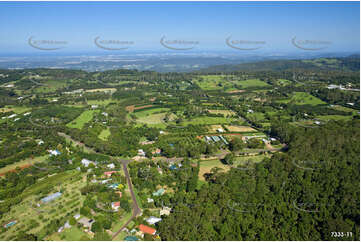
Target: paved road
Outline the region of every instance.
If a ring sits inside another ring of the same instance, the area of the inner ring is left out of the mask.
[[[112,239],[114,239],[130,222],[136,217],[142,213],[140,208],[137,202],[136,197],[134,192],[132,183],[130,177],[127,167],[127,164],[133,160],[117,159],[117,160],[122,163],[124,173],[127,180],[129,189],[130,191],[133,204],[133,213],[131,217],[118,231],[113,234]]]

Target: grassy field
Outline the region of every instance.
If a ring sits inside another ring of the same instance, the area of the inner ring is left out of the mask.
[[[226,128],[231,132],[255,132],[258,131],[248,126],[240,126],[230,125],[226,125]]]
[[[262,81],[258,79],[251,79],[243,81],[239,81],[236,83],[242,86],[242,88],[259,87],[266,87],[271,86],[265,82]]]
[[[31,165],[38,162],[42,162],[46,160],[47,157],[49,157],[49,155],[44,155],[46,156],[42,156],[33,158],[28,158],[23,160],[6,166],[0,169],[0,174],[2,174],[12,170],[16,169],[16,167],[20,167],[28,165]]]
[[[72,128],[76,128],[80,129],[83,128],[84,124],[92,120],[93,116],[95,112],[98,112],[98,110],[86,110],[79,116],[74,120],[66,125],[68,127]]]
[[[153,108],[151,109],[147,109],[143,111],[140,111],[132,113],[132,114],[136,116],[136,122],[140,125],[146,124],[151,127],[164,128],[166,127],[166,123],[165,125],[164,120],[166,113],[171,109],[167,108]],[[171,114],[170,116],[170,120],[171,120],[176,116],[172,114]],[[128,119],[130,119],[130,115],[128,113]]]
[[[225,165],[218,159],[215,159],[211,160],[205,160],[200,162],[200,168],[198,176],[200,181],[205,181],[204,174],[209,173],[213,167],[217,167],[221,168],[225,171],[229,170],[230,168],[229,166]]]
[[[64,81],[49,80],[51,81],[41,82],[45,85],[42,85],[34,89],[35,92],[40,93],[44,93],[55,92],[57,90],[62,88],[66,86],[66,83],[62,82]]]
[[[291,98],[290,98],[283,100],[278,101],[281,103],[292,103],[296,105],[317,105],[326,104],[325,102],[316,97],[315,97],[308,93],[302,92],[294,92]]]
[[[338,120],[348,120],[352,119],[352,116],[335,115],[325,115],[323,116],[317,116],[316,118],[322,121]]]
[[[224,116],[231,115],[235,115],[235,113],[233,111],[229,110],[208,110],[209,113],[214,114],[223,114]]]
[[[187,125],[191,124],[195,125],[199,124],[204,125],[223,124],[229,124],[229,122],[236,120],[232,118],[220,117],[211,117],[205,116],[207,117],[197,117],[193,119],[184,121],[180,124],[183,125]]]
[[[107,128],[107,129],[102,130],[98,137],[99,138],[102,140],[106,141],[110,135],[111,134],[110,129],[111,128]]]
[[[90,105],[103,105],[105,106],[112,102],[117,102],[116,100],[110,99],[107,99],[103,100],[87,100],[87,104]]]
[[[0,108],[0,112],[8,112],[12,111],[17,114],[25,113],[26,112],[30,110],[31,110],[31,108],[24,106],[14,106],[10,105],[8,106],[3,107],[5,108]]]

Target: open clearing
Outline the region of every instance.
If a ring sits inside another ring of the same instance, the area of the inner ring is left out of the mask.
[[[302,92],[294,92],[291,98],[286,99],[278,101],[281,103],[291,103],[297,105],[319,105],[326,104],[325,102],[316,97],[315,97],[308,93]]]
[[[235,113],[233,111],[229,110],[208,110],[209,113],[214,114],[223,114],[224,116],[231,115],[235,115]]]
[[[231,132],[254,132],[258,131],[252,128],[253,127],[245,126],[241,126],[229,125],[224,126]]]
[[[48,155],[44,155],[46,156],[41,156],[33,158],[28,158],[23,160],[6,166],[0,169],[0,176],[1,176],[10,171],[16,171],[14,170],[18,167],[30,166],[34,164],[34,163],[41,162],[45,161],[46,158],[50,156]]]
[[[105,92],[114,93],[116,90],[116,88],[100,88],[96,89],[91,89],[84,91],[87,92],[91,93],[94,92]]]
[[[195,125],[200,124],[204,125],[221,124],[227,124],[233,121],[235,121],[236,120],[232,118],[220,117],[210,117],[207,116],[203,117],[197,117],[193,119],[182,122],[181,125],[186,125],[191,124]]]
[[[107,128],[107,129],[102,130],[98,137],[99,138],[102,140],[106,141],[110,135],[111,134],[110,129],[111,128]]]
[[[243,81],[239,81],[236,83],[242,86],[242,88],[259,87],[266,87],[270,86],[269,84],[258,79],[251,79]]]
[[[92,120],[94,113],[98,111],[99,110],[86,110],[79,116],[74,120],[66,125],[70,128],[75,128],[82,129],[85,123],[86,123]]]

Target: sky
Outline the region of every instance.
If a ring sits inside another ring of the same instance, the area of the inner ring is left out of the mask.
[[[0,52],[5,53],[39,52],[44,51],[36,47],[62,47],[55,52],[87,52],[100,51],[107,52],[101,47],[116,48],[128,48],[109,52],[124,53],[135,50],[160,51],[169,47],[179,48],[183,47],[201,51],[219,51],[228,50],[237,51],[232,46],[260,51],[277,52],[307,51],[303,47],[316,51],[326,50],[339,52],[348,51],[359,51],[360,43],[360,7],[359,2],[0,2]],[[178,44],[173,41],[187,41],[186,44]],[[97,36],[100,47],[94,43]],[[119,41],[113,45],[108,41]],[[29,37],[31,42],[35,47],[29,44]],[[165,46],[160,43],[162,38]],[[298,42],[298,47],[293,44]],[[230,45],[226,43],[227,38]]]

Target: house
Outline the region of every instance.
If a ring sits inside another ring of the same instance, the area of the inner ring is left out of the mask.
[[[31,112],[27,112],[27,113],[22,114],[25,116],[27,116],[31,114]]]
[[[221,128],[219,128],[218,127],[217,132],[222,133],[225,131]]]
[[[348,105],[353,106],[354,106],[354,103],[347,103]]]
[[[116,166],[112,163],[110,164],[108,164],[107,167],[111,169],[114,169],[115,167]]]
[[[145,156],[146,154],[143,149],[138,149],[138,155],[141,156]]]
[[[143,233],[149,234],[151,235],[155,235],[156,231],[154,228],[141,224],[139,226],[139,230]]]
[[[169,169],[172,170],[177,170],[178,169],[176,165],[175,166],[174,164],[170,166]]]
[[[98,105],[91,105],[92,110],[93,109],[97,109],[98,107]]]
[[[105,174],[103,175],[107,175],[105,176],[110,177],[112,174],[118,172],[116,171],[107,171],[103,173]]]
[[[159,131],[160,134],[164,134],[165,132],[161,130],[162,131]]]
[[[50,195],[46,197],[41,199],[42,204],[43,203],[46,203],[51,201],[61,196],[63,194],[59,192],[57,192],[55,193]]]
[[[161,154],[161,150],[158,148],[154,151],[152,151],[152,154]]]
[[[165,192],[166,191],[162,188],[152,194],[154,196],[159,196],[164,194]]]
[[[276,141],[278,139],[272,138],[269,139],[272,141]]]
[[[146,219],[147,223],[151,225],[152,225],[161,221],[163,219],[152,216],[150,216],[150,217]]]
[[[150,198],[147,198],[147,202],[149,203],[154,202],[154,199]]]
[[[79,214],[77,214],[73,216],[77,221],[79,219],[81,215]]]
[[[120,206],[120,202],[112,202],[111,205],[112,209],[116,211],[118,211],[118,210]]]
[[[223,141],[225,145],[228,145],[229,144],[227,140],[221,135],[218,137]]]
[[[108,186],[108,187],[114,189],[114,190],[118,188],[120,188],[118,187],[123,185],[118,183],[114,183],[109,185]]]
[[[104,184],[112,180],[113,179],[105,179],[107,180],[103,180],[99,181],[102,183],[100,184]]]
[[[322,124],[318,121],[313,122],[318,125]]]
[[[215,142],[221,141],[219,140],[221,139],[217,136],[211,136],[212,140]]]
[[[94,162],[87,159],[82,159],[81,162],[83,166],[87,167],[91,164],[94,164]]]
[[[38,145],[40,145],[44,144],[44,141],[43,140],[39,140],[38,143]]]
[[[107,117],[108,115],[108,113],[104,112],[102,112],[102,116],[103,115]]]
[[[57,232],[60,233],[64,230],[64,227],[62,225],[58,230]]]
[[[17,114],[13,114],[9,116],[7,117],[9,118],[13,118],[17,116]]]
[[[253,113],[255,112],[251,109],[248,109],[247,113]]]
[[[14,121],[16,121],[20,120],[20,118],[15,118]]]
[[[89,219],[89,218],[84,217],[80,219],[79,218],[78,223],[79,223],[83,225],[83,227],[90,228],[91,228],[91,226],[95,221],[93,219]]]
[[[160,209],[160,216],[164,215],[168,216],[169,214],[170,216],[171,208],[167,207],[163,207],[161,211]]]

